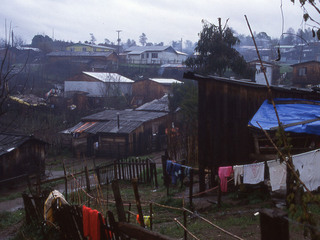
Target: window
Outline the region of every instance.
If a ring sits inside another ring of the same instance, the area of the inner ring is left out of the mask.
[[[307,68],[305,67],[301,68],[299,68],[298,71],[298,76],[306,76],[307,72]]]
[[[82,50],[84,52],[88,51],[87,50],[86,47],[83,47]]]
[[[149,53],[146,53],[146,58],[149,58]]]
[[[151,58],[158,58],[158,53],[152,53]]]
[[[144,54],[142,53],[141,55],[141,59],[144,59]]]

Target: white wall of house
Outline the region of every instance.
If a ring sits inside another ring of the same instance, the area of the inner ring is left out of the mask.
[[[255,79],[256,83],[264,85],[266,85],[266,81],[263,73],[261,69],[261,65],[258,63],[256,64],[256,68]],[[264,65],[265,69],[266,67],[266,74],[269,82],[271,85],[272,79],[272,69],[273,69],[271,65],[265,64]]]
[[[126,95],[131,95],[132,93],[132,83],[112,83],[106,82],[108,83],[98,82],[76,81],[65,81],[64,88],[64,93],[65,97],[70,97],[70,96],[73,92],[78,91],[87,92],[89,97],[100,97],[115,96],[119,96],[123,94]]]
[[[181,63],[186,60],[187,56],[181,54],[177,54],[173,52],[165,51],[161,52],[144,52],[140,54],[128,54],[127,57],[128,61],[133,63],[150,64],[157,64],[176,63]],[[153,57],[153,55],[157,55],[157,58]]]

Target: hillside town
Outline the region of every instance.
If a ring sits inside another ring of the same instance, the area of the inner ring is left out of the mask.
[[[121,40],[122,30],[116,30],[117,38],[113,42],[107,39],[99,43],[92,32],[86,41],[63,41],[42,33],[34,35],[30,44],[15,35],[15,27],[9,26],[5,36],[0,36],[0,196],[0,240],[13,239],[111,239],[294,239],[320,239],[319,221],[320,161],[320,117],[320,31],[313,27],[295,30],[290,28],[278,38],[271,37],[265,32],[252,32],[248,19],[249,35],[239,34],[229,26],[228,20],[217,18],[217,24],[202,20],[202,28],[195,43],[187,39],[173,40],[168,44],[151,42],[143,32],[136,43],[134,39]],[[304,15],[305,22],[311,18]]]

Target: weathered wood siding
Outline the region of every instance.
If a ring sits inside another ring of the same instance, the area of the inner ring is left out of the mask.
[[[310,84],[315,85],[320,84],[320,62],[313,61],[311,62],[307,62],[294,65],[293,66],[293,84],[298,87],[303,87]],[[299,74],[300,69],[304,69],[305,73],[305,75],[301,74]]]
[[[24,174],[31,175],[41,173],[39,174],[44,174],[45,168],[45,143],[40,141],[34,140],[30,140],[23,144],[19,147],[6,154],[0,155],[0,180],[16,177]]]
[[[255,84],[216,78],[206,78],[198,76],[193,76],[192,79],[198,80],[199,87],[199,164],[203,167],[214,167],[238,164],[250,163],[249,154],[254,152],[253,138],[248,129],[248,122],[260,107],[264,100],[268,99],[268,94],[267,87]],[[272,87],[273,97],[300,98],[320,100],[320,95],[314,92],[306,91],[291,90],[282,88]]]

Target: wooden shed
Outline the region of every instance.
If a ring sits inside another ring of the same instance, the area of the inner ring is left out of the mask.
[[[172,84],[176,83],[180,84],[182,82],[175,79],[165,78],[149,78],[149,79],[137,81],[133,84],[132,88],[133,104],[139,106],[147,102],[149,102],[155,99],[159,99],[160,98],[166,94],[170,93],[172,89]]]
[[[166,125],[168,124],[169,117],[168,113],[164,112],[136,111],[134,110],[107,110],[82,118],[82,121],[75,126],[64,131],[61,133],[73,135],[72,144],[74,150],[77,155],[85,154],[86,155],[91,155],[113,157],[124,157],[149,153],[156,147],[161,148],[157,150],[160,150],[164,147],[165,141],[159,147],[158,140],[165,132]]]
[[[293,69],[293,77],[292,82],[294,86],[301,87],[306,87],[310,86],[319,85],[320,83],[320,62],[316,61],[307,61],[309,62],[305,62],[292,65]]]
[[[45,151],[46,143],[42,141],[31,136],[20,135],[16,134],[8,133],[0,133],[0,181],[4,182],[4,184],[10,184],[11,182],[6,180],[12,179],[12,181],[18,180],[28,175],[44,175],[45,171]]]
[[[248,128],[248,123],[265,100],[270,98],[267,87],[254,83],[248,81],[234,80],[212,76],[208,77],[197,75],[191,72],[184,74],[184,78],[198,80],[199,111],[198,120],[199,154],[200,180],[200,191],[204,190],[204,169],[208,168],[216,173],[219,166],[223,166],[250,163],[250,154],[254,152],[254,142],[253,137]],[[290,88],[276,87],[271,87],[273,97],[284,98],[295,98],[319,100],[320,94],[311,90]]]

